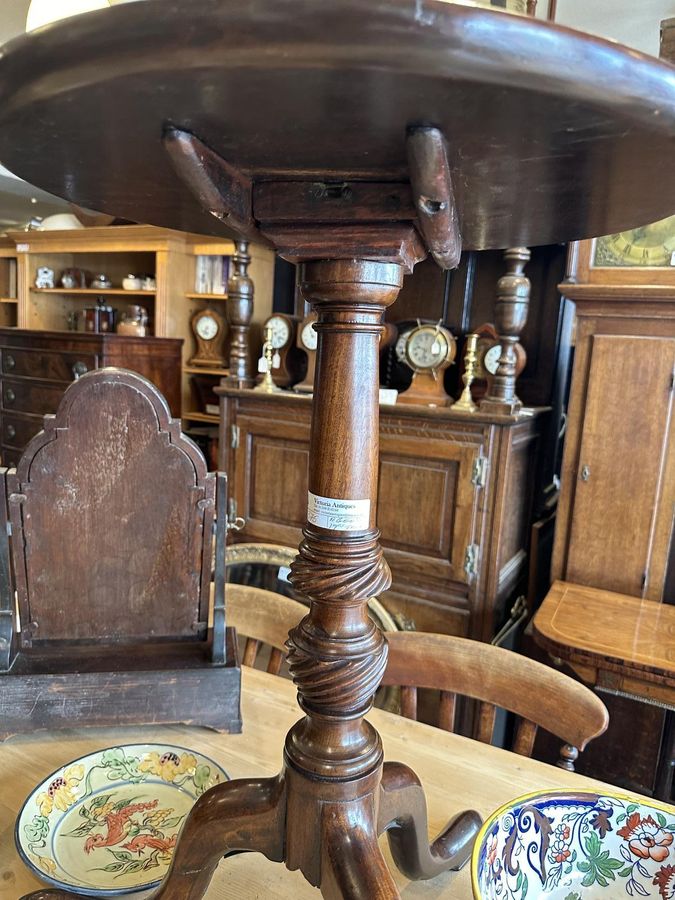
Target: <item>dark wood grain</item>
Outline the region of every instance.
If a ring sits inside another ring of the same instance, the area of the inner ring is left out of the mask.
[[[529,512],[532,498],[531,472],[537,451],[541,415],[516,417],[475,414],[470,419],[452,410],[395,405],[380,408],[380,453],[377,521],[385,554],[392,571],[393,585],[381,598],[388,610],[414,623],[418,629],[491,640],[516,587],[525,578]],[[217,387],[221,400],[220,468],[228,473],[232,496],[247,524],[235,540],[298,545],[304,521],[308,471],[311,400],[288,393],[266,396]],[[476,577],[469,579],[464,569],[467,546],[475,541],[480,547]],[[474,464],[480,456],[487,458],[483,489],[472,482]],[[231,447],[232,428],[238,429],[238,447]]]
[[[136,371],[157,386],[168,402],[173,415],[179,415],[181,404],[181,380],[180,369],[182,340],[165,338],[123,336],[8,328],[0,330],[0,393],[2,405],[0,411],[1,449],[4,465],[14,465],[30,439],[42,428],[42,415],[55,412],[66,388],[81,374],[106,366],[114,366]]]
[[[217,579],[212,629],[208,624],[216,477],[208,472],[201,451],[180,432],[180,421],[171,419],[167,404],[152,383],[134,373],[108,368],[85,374],[67,389],[55,415],[45,417],[43,430],[31,439],[16,468],[4,475],[10,526],[10,554],[21,629],[9,637],[17,645],[1,687],[1,734],[85,721],[89,724],[194,720],[213,727],[238,729],[239,674],[232,640],[226,648],[223,599],[224,577]],[[226,511],[225,475],[220,475],[219,500]],[[220,515],[220,535],[226,528],[225,515]],[[91,699],[100,690],[96,705]]]
[[[197,16],[191,7],[150,0],[151,5],[125,4],[18,39],[4,52],[0,73],[0,158],[18,175],[56,195],[130,219],[196,232],[242,236],[209,213],[177,177],[160,137],[168,124],[191,133],[222,159],[254,182],[273,180],[402,182],[409,180],[405,134],[411,125],[432,124],[445,135],[465,249],[526,246],[610,233],[672,214],[675,172],[661,161],[672,158],[675,127],[675,74],[662,63],[609,42],[523,16],[431,0],[341,0],[328,4],[308,4],[299,0],[259,3],[252,12],[249,1],[201,0]],[[133,140],[119,141],[120,122]]]
[[[406,135],[412,126],[434,126],[445,141],[461,232],[466,249],[522,246],[614,231],[668,215],[675,186],[675,170],[659,164],[674,155],[675,71],[618,46],[521,17],[431,0],[338,0],[329,4],[273,0],[202,0],[197,7],[149,0],[142,4],[124,4],[38,32],[15,42],[0,58],[0,159],[31,183],[94,208],[174,227],[243,237],[225,224],[232,209],[227,184],[214,192],[224,203],[216,218],[176,175],[161,136],[168,125],[190,132],[226,165],[252,181],[410,182]],[[396,824],[394,859],[417,878],[466,861],[476,829],[476,817],[463,815],[429,848],[421,794],[413,773],[384,770],[381,738],[365,718],[385,668],[388,645],[367,614],[367,599],[391,583],[377,528],[378,440],[378,347],[384,310],[397,296],[405,272],[421,260],[439,235],[421,240],[419,219],[364,220],[344,225],[325,224],[320,208],[310,224],[267,222],[264,233],[288,259],[306,262],[301,289],[317,310],[319,340],[308,471],[310,494],[364,508],[353,522],[309,514],[291,581],[310,601],[310,611],[289,637],[289,663],[304,716],[287,734],[281,779],[228,783],[201,797],[183,829],[171,872],[154,896],[167,900],[195,900],[203,896],[221,853],[257,849],[299,871],[329,899],[367,897],[389,900],[400,896],[377,843],[378,830]],[[381,787],[393,787],[384,823],[376,820]]]

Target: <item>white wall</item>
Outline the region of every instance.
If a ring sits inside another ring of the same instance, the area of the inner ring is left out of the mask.
[[[613,39],[632,47],[658,56],[659,48],[659,28],[661,20],[675,16],[675,0],[558,0],[556,22]],[[544,14],[547,0],[539,0],[539,8]]]

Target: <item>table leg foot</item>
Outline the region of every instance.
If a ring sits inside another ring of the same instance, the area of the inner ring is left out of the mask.
[[[200,798],[191,811],[181,832],[172,864],[162,883],[152,895],[152,900],[199,900],[204,894],[222,856],[245,851],[258,851],[274,861],[283,861],[285,813],[285,781],[278,777],[266,779],[243,779],[227,782],[211,789]],[[25,896],[21,900],[87,900],[87,896],[58,889],[37,891]]]
[[[425,795],[419,780],[413,771],[406,766],[398,763],[385,763],[381,782],[378,833],[387,832],[391,853],[398,868],[409,878],[415,880],[432,878],[442,872],[461,868],[469,859],[474,841],[481,825],[481,818],[477,812],[470,810],[461,813],[454,817],[430,845],[428,841],[428,825]]]
[[[367,814],[368,810],[372,811],[373,805],[371,796],[362,803],[340,808],[325,808],[322,834],[321,889],[322,896],[328,900],[400,900],[400,895],[378,843],[376,830],[372,817]]]

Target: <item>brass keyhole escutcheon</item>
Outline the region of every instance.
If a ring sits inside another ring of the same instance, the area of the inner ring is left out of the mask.
[[[581,471],[580,477],[583,482],[587,482],[590,478],[590,467],[587,465],[583,465]]]

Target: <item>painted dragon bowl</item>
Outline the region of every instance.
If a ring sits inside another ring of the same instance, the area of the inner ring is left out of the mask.
[[[113,747],[86,755],[61,767],[36,787],[24,803],[16,821],[15,838],[20,857],[47,884],[75,892],[104,897],[117,897],[151,889],[160,883],[170,864],[180,829],[193,804],[207,789],[229,779],[224,770],[211,759],[185,748],[163,744],[131,744]]]
[[[540,900],[593,900],[597,898],[648,897],[657,900],[675,900],[675,808],[650,799],[641,801],[613,793],[553,791],[525,795],[510,802],[493,813],[486,821],[475,842],[472,860],[472,885],[475,900]]]

